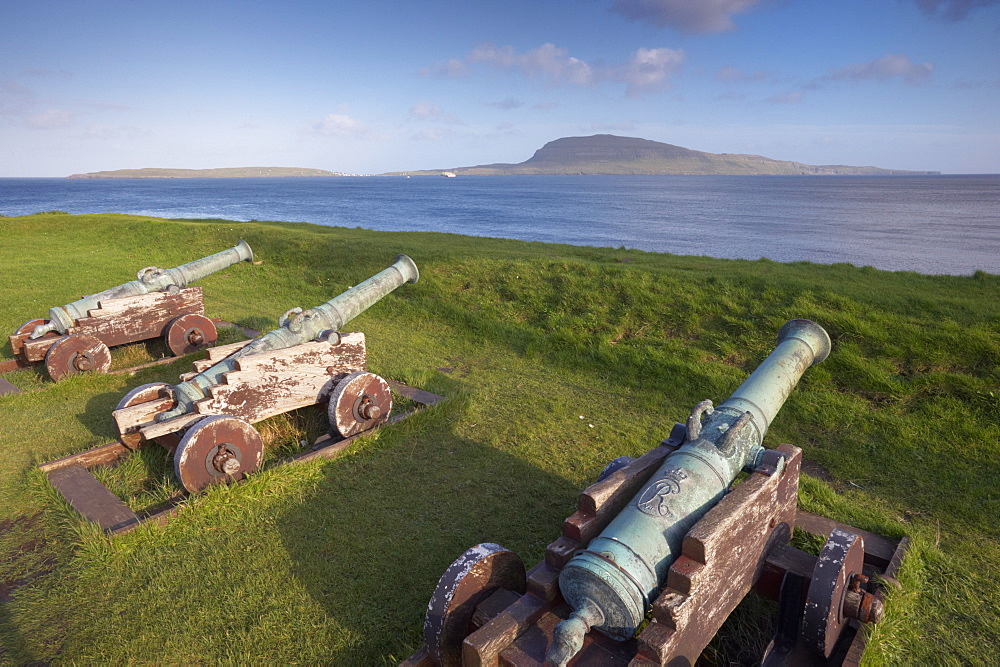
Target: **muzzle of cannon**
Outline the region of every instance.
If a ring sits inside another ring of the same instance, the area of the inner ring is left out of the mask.
[[[320,305],[305,311],[300,308],[293,308],[280,317],[278,328],[256,339],[233,354],[186,381],[172,387],[172,393],[177,406],[156,416],[156,422],[164,422],[192,411],[196,402],[206,398],[208,389],[220,383],[224,374],[236,369],[236,359],[250,355],[283,349],[311,341],[326,339],[336,335],[340,328],[401,285],[416,282],[419,277],[417,266],[406,254],[400,254],[391,266],[345,292]]]
[[[753,469],[763,455],[762,441],[770,424],[808,366],[824,361],[831,349],[830,337],[822,327],[809,320],[790,320],[779,330],[777,347],[726,401],[714,408],[710,400],[699,403],[688,418],[685,444],[668,456],[646,484],[604,530],[572,558],[561,571],[558,580],[560,592],[574,613],[557,626],[545,661],[564,666],[582,647],[585,635],[592,627],[614,640],[629,640],[635,633],[664,582],[670,566],[678,557],[683,539],[689,529],[725,495],[731,483],[744,468]]]
[[[64,334],[75,325],[78,320],[87,316],[90,310],[96,309],[100,301],[146,294],[160,291],[177,290],[205,277],[242,261],[253,261],[253,253],[249,245],[243,240],[236,247],[169,269],[160,269],[156,267],[146,267],[138,272],[137,279],[80,299],[67,305],[54,307],[49,310],[49,321],[34,327],[29,339],[36,340],[52,330]]]

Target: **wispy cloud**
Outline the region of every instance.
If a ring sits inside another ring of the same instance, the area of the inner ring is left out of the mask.
[[[727,83],[757,82],[766,80],[768,77],[768,73],[762,70],[758,70],[753,72],[747,72],[733,66],[721,67],[716,73],[715,78],[719,81]]]
[[[852,65],[837,70],[830,74],[827,78],[831,80],[861,80],[872,79],[884,81],[896,78],[901,78],[909,84],[918,84],[929,78],[934,68],[934,64],[930,62],[920,63],[913,63],[907,56],[900,54],[888,54],[876,60]]]
[[[74,125],[74,113],[63,109],[54,109],[50,108],[38,113],[28,116],[26,120],[27,125],[32,128],[46,130],[64,128]]]
[[[0,81],[0,92],[21,96],[29,96],[33,95],[32,90],[13,80],[7,79]]]
[[[916,0],[917,6],[928,16],[950,22],[955,22],[966,18],[973,9],[980,7],[985,7],[1000,4],[1000,0]]]
[[[409,111],[410,115],[422,120],[441,123],[460,125],[465,124],[454,114],[443,112],[439,106],[428,101],[422,101],[412,107]]]
[[[459,59],[450,59],[444,62],[436,63],[429,67],[422,68],[418,70],[418,74],[422,76],[431,76],[443,78],[460,79],[468,77],[470,72],[467,64],[463,61]]]
[[[73,78],[74,74],[70,71],[61,69],[55,70],[42,67],[33,67],[25,71],[26,74],[36,77],[61,79],[66,80]]]
[[[770,97],[765,101],[783,104],[793,104],[801,102],[806,92],[821,89],[841,81],[871,81],[886,82],[900,80],[910,85],[918,85],[928,80],[931,76],[935,66],[933,62],[914,63],[904,54],[888,54],[875,60],[845,66],[810,81],[789,92]]]
[[[608,82],[625,83],[626,94],[634,97],[646,92],[667,88],[670,80],[680,69],[686,57],[684,51],[665,48],[638,48],[627,62],[619,64],[592,64],[569,54],[568,50],[547,42],[537,48],[521,52],[509,45],[501,46],[484,42],[468,53],[464,61],[471,66],[476,65],[493,67],[502,70],[519,72],[531,78],[542,80],[551,85],[593,86]],[[514,108],[505,105],[507,101],[489,104],[503,108]]]
[[[511,110],[523,107],[524,103],[523,101],[512,97],[509,97],[504,99],[485,103],[489,106],[503,110]]]
[[[967,80],[957,80],[952,86],[952,88],[962,90],[992,88],[1000,89],[1000,79],[992,81],[980,80],[971,81]]]
[[[769,98],[765,101],[778,104],[796,104],[802,101],[804,94],[803,90],[797,90],[786,93],[776,95]]]
[[[429,141],[436,142],[443,141],[452,137],[453,133],[450,129],[444,128],[427,128],[419,131],[412,135],[411,139],[415,141]]]
[[[762,0],[615,0],[611,10],[633,20],[646,22],[661,28],[669,27],[685,33],[703,34],[729,31],[735,28],[732,18],[734,14],[746,13]]]

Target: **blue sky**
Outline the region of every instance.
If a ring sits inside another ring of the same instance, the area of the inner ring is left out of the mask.
[[[710,152],[750,153],[814,164],[848,164],[961,173],[1000,173],[1000,0],[544,0],[383,2],[275,1],[0,0],[0,176],[63,176],[76,172],[145,167],[301,166],[360,174],[523,161],[548,140],[602,133],[640,137]]]

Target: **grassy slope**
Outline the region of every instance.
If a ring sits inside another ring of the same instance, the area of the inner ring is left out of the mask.
[[[135,216],[46,214],[0,220],[0,331],[6,332],[58,304],[130,278],[142,265],[172,266],[247,239],[263,265],[241,265],[203,281],[209,313],[262,329],[290,306],[313,306],[390,264],[396,252],[408,252],[421,268],[421,282],[400,289],[354,322],[368,336],[371,370],[453,397],[451,401],[366,439],[341,460],[267,469],[246,484],[197,497],[166,527],[146,527],[111,541],[80,522],[52,494],[33,465],[113,439],[109,412],[129,388],[148,381],[175,382],[191,358],[133,376],[82,376],[54,385],[31,370],[6,376],[32,393],[0,397],[0,579],[5,587],[43,570],[9,598],[0,595],[0,661],[233,661],[374,663],[402,658],[418,646],[424,606],[439,576],[451,560],[476,541],[499,541],[534,565],[575,505],[576,494],[616,455],[637,455],[656,444],[701,398],[724,399],[770,350],[779,324],[795,316],[823,323],[835,342],[830,359],[809,371],[773,425],[767,441],[797,443],[839,481],[804,478],[800,506],[884,535],[911,535],[915,543],[903,573],[904,590],[889,601],[887,621],[875,632],[867,658],[874,662],[990,662],[1000,641],[1000,496],[1000,407],[1000,277],[935,277],[851,267],[720,260],[421,233],[384,233],[296,224],[153,220]],[[175,483],[152,451],[109,478],[138,507]],[[274,459],[323,426],[313,411],[306,410],[263,426]],[[115,351],[119,366],[162,351],[153,344]]]

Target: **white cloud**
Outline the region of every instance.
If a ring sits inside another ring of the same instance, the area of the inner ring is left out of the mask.
[[[660,89],[666,86],[669,78],[678,71],[685,59],[685,53],[681,50],[674,50],[666,48],[650,49],[640,48],[635,53],[629,63],[619,69],[616,77],[627,84],[626,93],[631,97],[635,97],[648,90]]]
[[[876,60],[848,66],[838,70],[829,75],[830,80],[864,80],[873,79],[885,81],[896,77],[900,77],[910,84],[919,83],[929,78],[934,68],[934,63],[928,62],[918,64],[911,61],[907,56],[900,54],[888,54]]]
[[[735,29],[732,19],[732,15],[747,12],[762,0],[615,0],[612,10],[632,20],[647,22],[661,28],[668,26],[685,33],[716,33]]]
[[[594,73],[588,64],[574,57],[569,56],[567,51],[548,42],[539,47],[519,54],[510,46],[498,47],[487,42],[478,46],[468,54],[467,61],[471,63],[487,63],[507,70],[517,69],[530,76],[539,76],[554,83],[568,83],[578,85],[585,85],[594,82]]]
[[[311,127],[311,133],[318,136],[327,136],[341,138],[361,138],[368,139],[377,137],[374,128],[344,114],[329,114]]]
[[[29,127],[37,129],[55,129],[68,127],[74,124],[74,114],[70,111],[49,108],[39,113],[28,116],[26,122]]]
[[[570,55],[567,50],[548,43],[530,51],[519,52],[511,46],[497,46],[488,42],[478,46],[467,55],[466,60],[471,64],[484,64],[510,71],[519,71],[528,76],[540,78],[550,83],[582,86],[614,81],[626,84],[626,93],[630,96],[636,96],[646,91],[666,88],[670,77],[676,73],[685,59],[684,51],[665,48],[639,48],[625,64],[593,65]],[[489,103],[494,106],[509,103],[505,101],[500,103]]]

